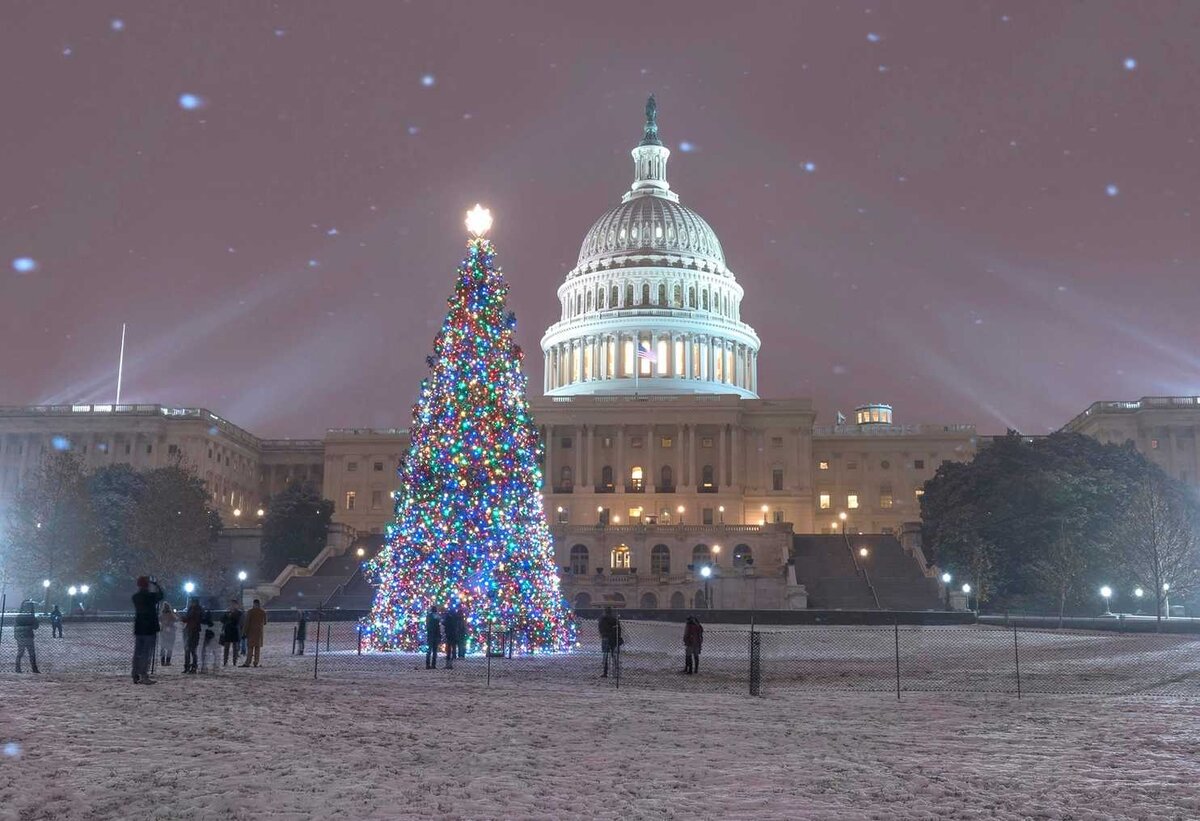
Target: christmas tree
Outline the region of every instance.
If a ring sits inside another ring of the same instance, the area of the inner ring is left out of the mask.
[[[428,360],[432,374],[424,380],[414,409],[410,448],[400,467],[401,489],[396,496],[396,519],[387,529],[387,544],[368,569],[380,582],[366,630],[374,649],[418,650],[424,642],[424,619],[431,606],[457,606],[466,617],[468,641],[478,648],[489,627],[496,632],[512,631],[514,649],[523,653],[566,651],[574,641],[574,627],[562,593],[540,493],[539,441],[525,397],[526,380],[521,370],[522,351],[514,341],[515,316],[505,309],[508,286],[495,264],[493,244],[484,237],[492,218],[478,204],[466,221],[472,233],[445,319]]]

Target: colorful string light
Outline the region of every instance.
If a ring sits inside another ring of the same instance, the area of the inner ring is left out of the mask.
[[[379,581],[373,608],[364,626],[371,647],[378,650],[418,650],[423,646],[425,617],[431,606],[458,606],[465,616],[469,646],[482,647],[486,632],[510,633],[516,653],[565,652],[574,642],[574,625],[562,591],[540,493],[542,474],[538,463],[539,439],[527,406],[521,348],[514,342],[515,315],[506,311],[507,285],[495,262],[492,242],[480,236],[469,241],[446,318],[428,359],[432,374],[422,382],[413,417],[410,448],[399,469],[402,488],[396,495],[396,520],[388,526],[386,547],[368,564],[368,572]]]

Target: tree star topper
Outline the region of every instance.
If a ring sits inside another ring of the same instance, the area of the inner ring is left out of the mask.
[[[483,208],[478,202],[473,209],[467,213],[465,223],[468,230],[475,237],[482,238],[490,230],[493,221],[490,210]]]

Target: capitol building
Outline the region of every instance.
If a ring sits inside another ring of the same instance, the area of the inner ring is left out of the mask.
[[[971,424],[912,424],[894,415],[890,404],[867,397],[850,417],[819,425],[809,398],[761,399],[757,372],[762,343],[741,308],[744,291],[714,229],[673,190],[668,175],[669,149],[660,141],[655,104],[651,97],[641,138],[632,149],[632,184],[584,233],[578,259],[557,290],[562,313],[543,335],[544,378],[541,395],[529,398],[544,444],[544,500],[566,593],[572,605],[583,608],[604,603],[651,609],[696,607],[759,608],[938,606],[937,584],[921,553],[918,527],[922,489],[943,462],[969,460],[986,441]],[[271,496],[293,481],[314,482],[335,505],[334,519],[350,534],[379,534],[391,519],[397,465],[408,444],[407,430],[338,429],[312,440],[263,440],[207,410],[149,405],[0,406],[0,505],[13,496],[39,458],[64,441],[92,467],[118,461],[149,468],[181,459],[205,478],[226,523],[252,530]],[[1094,404],[1065,426],[1110,442],[1130,440],[1172,475],[1194,483],[1200,475],[1200,398],[1167,397]],[[273,580],[258,580],[265,596]]]

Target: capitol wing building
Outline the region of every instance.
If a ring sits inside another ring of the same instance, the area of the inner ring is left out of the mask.
[[[865,403],[834,425],[818,426],[809,399],[759,399],[759,337],[741,314],[742,290],[713,228],[672,190],[666,171],[670,152],[659,139],[656,108],[650,99],[642,138],[632,150],[633,185],[586,231],[577,263],[558,290],[562,316],[543,334],[544,395],[530,400],[544,443],[544,498],[566,595],[577,609],[609,604],[646,609],[712,607],[727,609],[931,609],[943,604],[921,551],[918,526],[921,489],[944,461],[969,460],[983,443],[972,425],[902,425],[886,403]],[[407,430],[338,429],[312,440],[263,440],[205,409],[146,405],[0,406],[0,505],[8,504],[46,453],[69,448],[91,468],[118,462],[144,469],[181,462],[198,470],[232,533],[251,534],[273,495],[294,481],[313,482],[333,501],[342,547],[359,535],[380,534],[391,518],[397,466],[409,443]],[[1105,441],[1130,441],[1171,475],[1195,484],[1200,474],[1200,398],[1184,396],[1095,403],[1066,426]],[[257,589],[264,598],[281,592],[275,606],[312,604],[323,569],[315,567]],[[300,582],[311,583],[309,599],[294,596]],[[346,579],[326,578],[330,590],[343,589]]]

